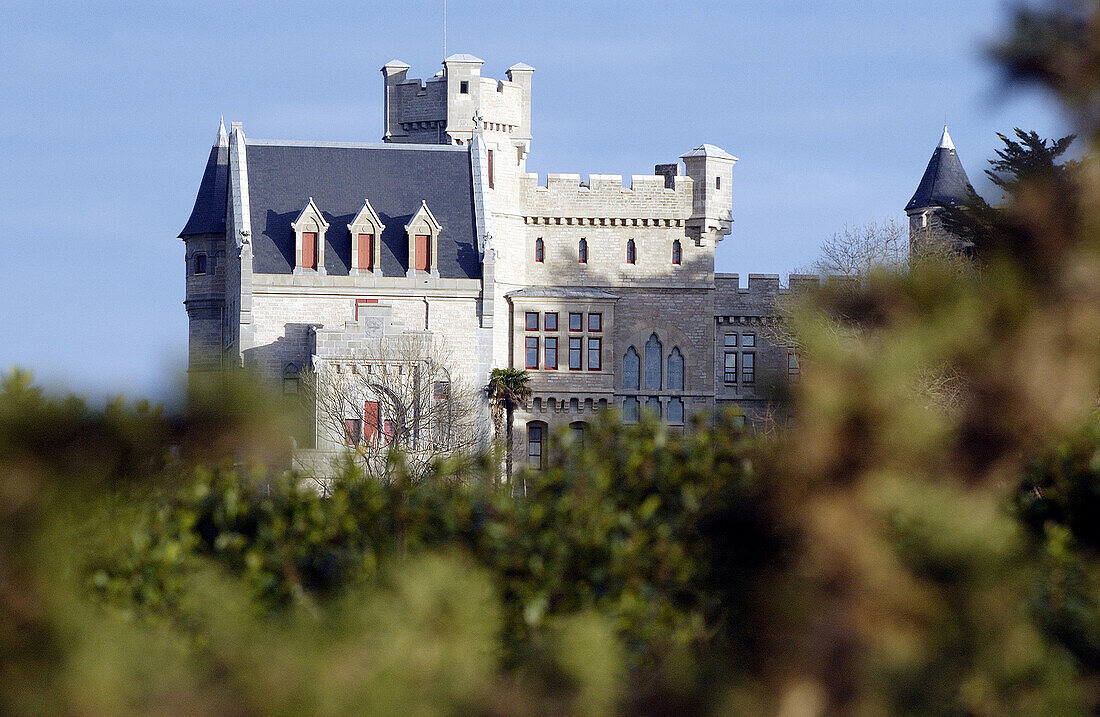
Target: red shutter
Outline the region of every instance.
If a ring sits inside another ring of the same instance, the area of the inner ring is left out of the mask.
[[[364,407],[363,437],[364,442],[371,443],[378,432],[379,406],[377,401],[366,401]]]
[[[369,270],[373,269],[373,234],[358,234],[358,264],[357,268],[364,270]]]
[[[314,232],[302,232],[302,266],[306,268],[316,269],[316,242],[317,234]]]
[[[430,236],[426,235],[415,235],[414,252],[415,252],[414,269],[421,271],[429,271],[431,262],[430,259]]]

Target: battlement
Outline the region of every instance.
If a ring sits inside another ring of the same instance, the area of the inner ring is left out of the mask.
[[[778,308],[777,303],[781,297],[795,295],[818,288],[822,285],[822,278],[813,274],[789,274],[786,285],[781,284],[781,277],[777,274],[748,274],[747,286],[741,287],[739,281],[739,275],[735,273],[715,273],[715,311],[717,315],[748,313],[762,315],[776,314]]]
[[[530,140],[530,85],[533,68],[519,63],[508,70],[506,81],[481,76],[482,60],[471,55],[459,54],[446,58],[443,71],[425,81],[407,77],[409,66],[395,59],[382,68],[385,87],[385,141],[392,142],[466,145],[470,142],[474,128],[475,116],[479,117],[484,131],[505,134],[526,151]]]
[[[629,178],[629,185],[624,186],[622,174],[589,174],[587,182],[582,182],[580,174],[564,173],[547,174],[545,183],[541,185],[538,174],[528,173],[520,177],[520,190],[530,217],[567,221],[594,219],[603,222],[625,220],[644,221],[646,226],[672,226],[671,222],[678,226],[692,214],[693,180],[685,176],[676,176],[672,187],[666,187],[666,178],[661,175],[634,175]]]

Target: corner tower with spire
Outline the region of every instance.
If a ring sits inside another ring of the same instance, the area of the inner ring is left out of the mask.
[[[913,196],[905,207],[909,220],[910,249],[918,241],[933,234],[943,233],[941,215],[944,209],[965,204],[973,190],[945,124],[938,146],[934,151],[920,182]]]

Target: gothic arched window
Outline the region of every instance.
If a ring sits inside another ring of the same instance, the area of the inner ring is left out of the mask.
[[[536,239],[535,244],[535,253],[534,255],[535,261],[540,263],[544,262],[544,242],[541,237]]]
[[[682,252],[681,244],[679,240],[674,240],[672,248],[672,262],[675,266],[681,264]]]
[[[683,390],[684,386],[684,360],[678,348],[673,349],[668,358],[667,388],[671,390]]]
[[[588,259],[588,247],[587,242],[585,238],[581,238],[579,242],[578,251],[578,263],[587,263]]]
[[[627,243],[626,250],[626,259],[627,263],[632,264],[636,264],[636,247],[634,239],[629,239]]]
[[[638,389],[640,378],[640,358],[635,348],[631,346],[623,357],[623,389]]]
[[[645,389],[660,389],[662,376],[662,346],[655,332],[647,342],[645,346]]]

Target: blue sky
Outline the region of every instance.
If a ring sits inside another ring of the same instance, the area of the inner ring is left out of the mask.
[[[441,1],[372,2],[28,2],[8,0],[0,12],[0,206],[8,223],[0,266],[0,367],[31,367],[41,379],[97,394],[164,395],[186,364],[186,317],[183,307],[183,244],[176,237],[189,214],[220,116],[243,123],[246,135],[256,138],[378,142],[381,136],[381,66],[393,57],[411,64],[410,76],[428,77],[439,69],[442,53]],[[1066,123],[1043,96],[1006,89],[982,50],[1008,23],[1006,4],[987,0],[646,2],[535,3],[449,0],[447,52],[469,52],[487,60],[482,74],[498,78],[515,61],[534,65],[532,172],[646,173],[702,142],[716,143],[741,159],[734,171],[734,230],[717,249],[718,271],[783,274],[812,262],[821,241],[845,225],[897,217],[914,190],[947,118],[959,155],[978,190],[995,199],[981,172],[998,144],[995,133],[1019,126],[1050,136],[1065,134]]]

